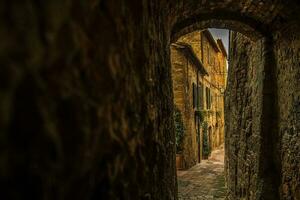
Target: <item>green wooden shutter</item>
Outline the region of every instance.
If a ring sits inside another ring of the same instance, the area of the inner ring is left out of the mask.
[[[199,89],[200,93],[199,97],[200,95],[200,109],[204,109],[204,104],[203,91],[203,86],[201,83],[199,87],[200,91]]]
[[[206,95],[205,93],[206,99],[206,109],[209,109],[209,90],[206,86],[205,91]]]
[[[201,94],[200,96],[201,92],[199,85],[197,88],[197,109],[200,109],[200,105],[201,99],[200,98]]]

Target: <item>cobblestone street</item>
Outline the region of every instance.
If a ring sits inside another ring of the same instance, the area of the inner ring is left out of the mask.
[[[212,152],[211,156],[208,160],[204,160],[200,163],[186,171],[182,170],[177,172],[178,174],[178,190],[179,200],[221,200],[225,199],[226,193],[224,174],[224,149],[220,148]]]

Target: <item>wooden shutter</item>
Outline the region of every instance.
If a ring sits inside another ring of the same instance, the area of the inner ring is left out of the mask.
[[[206,109],[209,109],[209,91],[207,87],[206,87],[205,91],[206,95],[205,93],[206,97]]]
[[[196,86],[193,82],[192,86],[193,90],[193,108],[195,108],[196,102]]]
[[[199,91],[200,96],[199,94],[200,104],[200,109],[204,109],[204,105],[203,90],[203,86],[204,85],[200,84],[199,89],[200,93]]]
[[[200,96],[201,98],[201,91],[199,85],[197,88],[197,109],[200,109],[200,105],[201,101]]]

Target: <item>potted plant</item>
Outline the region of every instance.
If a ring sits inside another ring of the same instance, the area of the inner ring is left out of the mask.
[[[185,130],[182,118],[182,115],[180,111],[177,107],[175,107],[174,112],[174,122],[175,126],[176,142],[176,165],[177,169],[181,169],[184,167],[182,166],[183,160],[183,154],[182,156],[183,148],[183,144],[184,134]]]

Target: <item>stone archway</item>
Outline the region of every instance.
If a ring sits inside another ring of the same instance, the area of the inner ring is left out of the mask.
[[[238,18],[234,19],[213,18],[214,17],[208,18],[208,16],[215,16],[213,15],[206,15],[204,16],[197,16],[200,18],[193,18],[193,20],[188,20],[180,22],[174,25],[171,35],[171,41],[175,41],[180,37],[188,33],[192,32],[196,30],[200,30],[209,28],[213,28],[228,29],[234,31],[239,32],[246,36],[255,41],[267,35],[267,31],[260,27],[264,26],[258,22],[252,21],[253,24],[257,22],[257,25],[250,25],[246,22],[239,20]]]
[[[282,22],[291,20],[286,27],[290,26],[297,27],[293,25],[299,18],[292,20],[285,7],[284,9],[280,3],[271,6],[273,12],[260,13],[254,12],[252,7],[267,8],[271,5],[266,5],[272,2],[261,2],[256,5],[252,2],[244,7],[242,11],[237,8],[228,9],[224,7],[224,10],[214,7],[203,12],[196,9],[190,10],[192,13],[190,17],[186,14],[180,18],[174,24],[171,34],[171,41],[175,41],[181,36],[192,31],[205,28],[228,28],[242,33],[249,37],[254,43],[240,38],[241,43],[238,45],[244,45],[245,50],[235,54],[241,56],[241,60],[234,63],[234,65],[239,65],[242,60],[247,58],[243,57],[243,54],[249,56],[250,62],[244,63],[244,67],[253,64],[258,55],[255,55],[255,51],[260,52],[260,58],[261,68],[265,75],[259,79],[264,80],[261,89],[259,98],[263,103],[257,106],[262,110],[259,112],[256,108],[252,114],[261,116],[260,121],[250,120],[252,124],[257,124],[262,128],[258,130],[253,130],[257,125],[253,126],[246,122],[247,126],[241,129],[240,135],[248,135],[246,137],[249,141],[249,134],[262,139],[254,141],[261,147],[251,149],[249,153],[245,153],[245,149],[242,145],[250,145],[245,141],[240,143],[244,153],[242,153],[238,150],[239,140],[229,139],[226,140],[227,148],[227,155],[232,154],[226,164],[229,187],[229,191],[232,199],[242,198],[246,197],[251,199],[259,198],[274,199],[285,198],[288,196],[287,191],[283,192],[280,171],[283,171],[280,156],[280,151],[277,121],[278,114],[277,110],[281,108],[276,102],[277,98],[284,98],[278,96],[278,81],[275,74],[280,67],[278,64],[285,64],[276,62],[277,58],[275,52],[282,52],[276,44],[282,43],[279,41],[274,41],[274,37],[278,33],[282,31]],[[230,90],[227,94],[227,110],[232,110],[232,108],[238,105],[237,101],[232,101],[235,97],[229,95]],[[227,138],[233,137],[229,134],[235,131],[239,132],[238,126],[232,125],[227,125]],[[257,185],[250,189],[245,180],[253,180],[252,175],[259,177],[255,179]],[[300,37],[293,34],[294,40],[289,36],[289,42],[295,45]],[[248,167],[242,166],[244,161],[239,159],[240,153],[248,159],[245,163]],[[227,115],[227,122],[232,123],[235,119]],[[250,166],[249,163],[254,163],[257,162],[257,166]],[[295,189],[293,189],[293,195],[298,195]],[[243,177],[242,173],[246,173],[247,177]],[[295,184],[294,188],[299,188],[298,184]],[[242,110],[233,112],[248,112]],[[254,89],[257,93],[259,88]],[[252,12],[248,13],[247,8]],[[258,79],[253,82],[260,82]],[[228,145],[231,143],[231,149]],[[248,170],[252,167],[251,172]],[[288,45],[284,47],[288,49]],[[242,96],[240,98],[248,98]],[[294,180],[299,180],[295,177]],[[278,8],[277,12],[275,7]],[[230,164],[230,158],[232,163]],[[280,39],[285,40],[285,38]]]
[[[203,27],[207,22],[214,27],[219,28],[226,27],[233,30],[237,30],[247,36],[255,38],[259,36],[258,31],[261,34],[268,34],[279,28],[281,23],[288,20],[297,13],[296,8],[298,5],[293,1],[287,1],[285,5],[280,1],[239,1],[235,0],[213,1],[201,1],[189,0],[184,3],[178,4],[173,4],[173,9],[174,17],[172,21],[172,35],[176,36],[176,34],[182,30],[187,29],[190,31],[195,28],[199,28],[199,23],[204,29],[209,27]],[[218,19],[224,21],[235,22],[225,25],[224,23],[214,22],[214,19]],[[292,9],[290,8],[296,6]]]
[[[172,33],[171,41],[175,40],[183,34],[192,31],[204,29],[210,27],[215,28],[231,28],[244,34],[250,39],[241,36],[240,40],[243,40],[240,45],[245,45],[241,48],[247,49],[247,51],[235,53],[235,55],[231,55],[232,59],[229,63],[230,67],[229,72],[229,82],[231,85],[227,90],[226,95],[225,124],[230,124],[226,126],[225,149],[225,173],[227,177],[227,182],[230,198],[234,199],[246,197],[249,198],[258,198],[262,196],[266,198],[274,199],[278,198],[278,194],[273,189],[277,187],[275,179],[278,178],[271,175],[263,176],[265,169],[270,167],[271,160],[274,159],[270,155],[271,147],[267,153],[262,151],[264,143],[258,140],[255,141],[256,145],[255,148],[244,148],[244,152],[238,152],[237,149],[242,148],[243,144],[239,139],[246,131],[240,131],[246,128],[238,124],[251,120],[255,127],[258,126],[264,127],[264,123],[262,117],[258,118],[247,117],[247,119],[242,115],[238,116],[234,112],[248,112],[242,109],[233,111],[228,108],[230,103],[232,107],[239,107],[237,106],[246,107],[243,103],[244,99],[248,99],[245,101],[251,101],[250,99],[256,97],[263,101],[268,97],[264,96],[262,87],[258,87],[250,84],[252,79],[247,77],[251,74],[248,74],[248,68],[256,68],[256,71],[261,72],[270,68],[269,64],[265,60],[272,59],[264,55],[258,58],[258,52],[266,52],[273,51],[272,47],[266,45],[266,41],[272,40],[271,33],[267,34],[262,30],[252,28],[251,23],[247,24],[243,21],[239,21],[224,20],[221,18],[213,18],[202,21],[195,21],[187,20],[174,26]],[[269,191],[263,194],[255,192],[259,186],[257,184],[249,183],[248,180],[258,176],[255,180],[260,180],[264,182],[261,188],[268,188]],[[256,75],[259,77],[254,82],[262,81],[262,85],[273,85],[275,80],[270,78],[271,74],[264,76]],[[244,90],[250,87],[251,96],[247,97],[242,95],[238,98],[242,100],[236,100],[237,96],[231,96],[230,93],[237,93],[239,96],[238,90]],[[254,110],[249,111],[257,115],[263,116],[273,114],[261,106],[261,110]],[[253,130],[253,135],[266,141],[271,139],[262,135],[263,129]],[[211,138],[213,133],[210,126],[208,130],[209,145],[211,149],[214,145]],[[256,163],[253,167],[255,171],[250,172],[246,165],[251,165],[251,163]],[[238,157],[247,157],[251,152],[253,156],[247,160],[239,159],[235,159]],[[265,163],[259,160],[260,157],[264,157]],[[248,187],[248,193],[244,192],[246,187]],[[250,197],[249,193],[255,193],[255,195]],[[243,170],[243,173],[236,171],[238,169]],[[251,106],[257,107],[257,105],[251,103]],[[268,93],[268,95],[276,95],[273,93]],[[237,68],[241,71],[234,72]],[[253,126],[248,124],[248,129]],[[251,184],[251,188],[247,186]],[[260,61],[253,61],[257,59]],[[187,22],[186,26],[183,25]],[[255,67],[251,65],[257,65]],[[231,67],[235,69],[233,71]]]

